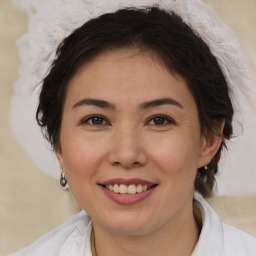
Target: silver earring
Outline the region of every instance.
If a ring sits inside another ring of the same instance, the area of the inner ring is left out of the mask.
[[[66,176],[64,172],[61,173],[60,183],[61,187],[66,190],[67,188],[66,189],[67,181]]]
[[[207,164],[206,166],[205,164],[204,169],[207,170],[208,168]]]

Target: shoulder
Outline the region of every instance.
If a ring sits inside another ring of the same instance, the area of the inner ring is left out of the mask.
[[[85,241],[88,231],[89,233],[91,228],[91,224],[90,217],[83,211],[81,211],[55,230],[52,231],[42,237],[29,246],[20,251],[9,255],[10,256],[45,256],[45,255],[49,256],[62,255],[59,253],[65,249],[62,248],[69,246],[69,248],[73,240],[79,241],[79,239]]]
[[[248,234],[231,226],[224,223],[222,223],[223,228],[223,232],[224,250],[225,254],[223,255],[237,255],[255,256],[256,254],[256,239]]]
[[[244,232],[222,222],[220,218],[209,204],[199,195],[194,195],[195,199],[199,204],[200,209],[203,221],[203,225],[199,239],[198,243],[192,256],[202,256],[206,255],[211,256],[256,256],[256,239]]]

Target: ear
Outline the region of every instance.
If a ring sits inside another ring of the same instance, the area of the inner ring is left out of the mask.
[[[225,121],[222,121],[219,125],[215,132],[210,131],[206,131],[205,134],[202,135],[201,140],[201,144],[200,153],[198,161],[198,168],[205,166],[210,163],[210,162],[214,156],[217,152],[222,142],[223,136],[222,137],[223,132],[224,124],[225,126]]]
[[[64,164],[63,157],[62,153],[60,148],[55,148],[55,150],[54,150],[59,163],[60,169],[61,167],[62,172],[65,172]]]

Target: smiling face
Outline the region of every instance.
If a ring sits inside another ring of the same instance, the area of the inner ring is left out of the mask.
[[[160,228],[187,223],[193,218],[192,203],[194,181],[197,169],[210,161],[217,148],[213,150],[213,140],[208,140],[201,135],[196,104],[184,81],[181,77],[172,75],[155,59],[148,53],[140,53],[133,49],[124,49],[109,52],[101,55],[80,69],[69,83],[64,105],[60,136],[61,149],[56,151],[62,169],[66,174],[70,188],[74,196],[82,208],[86,210],[91,217],[95,227],[119,233],[130,234],[144,234]]]

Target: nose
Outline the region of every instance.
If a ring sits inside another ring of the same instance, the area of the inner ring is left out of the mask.
[[[130,169],[139,167],[145,165],[148,160],[148,159],[142,139],[139,133],[135,131],[133,131],[126,129],[120,129],[122,130],[114,134],[113,135],[114,139],[112,141],[111,149],[109,153],[108,160],[112,165],[119,166],[125,169]]]

